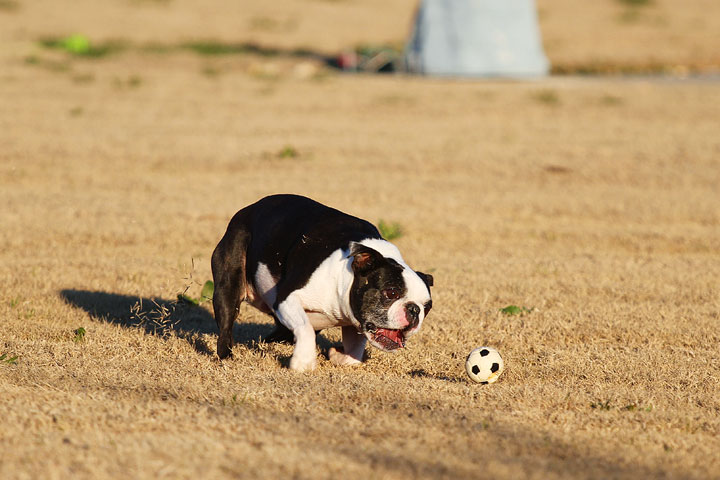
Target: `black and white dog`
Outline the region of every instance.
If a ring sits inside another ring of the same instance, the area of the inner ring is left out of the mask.
[[[366,341],[386,352],[404,347],[407,339],[419,330],[432,305],[430,288],[433,284],[433,276],[412,270],[404,261],[398,249],[383,238],[372,224],[304,197],[293,195],[275,195],[266,197],[236,213],[212,255],[212,269],[215,286],[213,305],[219,332],[217,351],[220,358],[230,357],[233,344],[232,327],[243,301],[274,317],[277,325],[273,337],[294,336],[295,346],[289,367],[295,370],[312,370],[316,364],[315,331],[341,325],[343,349],[330,349],[329,360],[338,365],[359,364],[362,360]]]

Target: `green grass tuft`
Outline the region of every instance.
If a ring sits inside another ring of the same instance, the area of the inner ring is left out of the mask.
[[[177,295],[178,303],[183,303],[198,306],[204,303],[212,300],[214,291],[214,285],[212,281],[208,279],[203,285],[201,292],[200,297],[198,298],[191,296],[186,293],[181,293]]]
[[[212,300],[214,292],[214,284],[212,280],[207,280],[203,286],[201,293],[201,301],[203,302]]]
[[[106,56],[126,49],[128,46],[119,42],[108,42],[97,44],[91,42],[89,38],[81,34],[74,34],[64,38],[52,37],[48,37],[44,38],[39,41],[40,45],[48,49],[60,50],[77,57],[98,58]]]
[[[560,100],[559,96],[556,91],[549,89],[537,91],[532,97],[537,101],[546,105],[553,106],[560,104]]]
[[[84,327],[78,327],[74,332],[75,335],[73,340],[76,344],[77,343],[83,342],[86,334],[86,329],[85,331]]]
[[[10,365],[14,365],[18,363],[17,362],[18,356],[14,356],[10,357],[9,358],[7,354],[4,354],[0,355],[0,362],[2,362],[6,363]]]
[[[518,315],[522,316],[533,312],[535,308],[531,307],[529,308],[525,306],[521,307],[514,305],[509,305],[499,310],[501,313],[507,316],[514,316]]]
[[[402,237],[404,233],[402,226],[398,222],[387,223],[381,219],[378,223],[378,229],[380,233],[385,240],[391,240]]]
[[[610,400],[605,400],[607,401],[602,401],[592,402],[589,406],[593,409],[604,411],[609,411],[611,408]]]
[[[292,158],[297,158],[301,155],[297,149],[290,145],[286,145],[284,148],[279,151],[277,155],[278,157],[283,159]]]
[[[624,100],[620,97],[612,95],[603,95],[605,96],[601,97],[600,102],[602,105],[611,106],[615,106],[622,105]]]
[[[205,76],[210,78],[214,78],[219,76],[222,72],[217,68],[210,66],[206,66],[202,68],[201,73]]]
[[[198,306],[200,302],[199,299],[197,299],[189,295],[182,293],[184,294],[179,294],[177,295],[177,299],[179,303],[184,303]]]

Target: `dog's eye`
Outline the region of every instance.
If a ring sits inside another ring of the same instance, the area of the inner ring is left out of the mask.
[[[424,314],[426,317],[432,307],[432,299],[424,304]]]
[[[400,296],[400,291],[396,288],[389,288],[382,291],[383,295],[388,299],[393,300],[398,299]]]

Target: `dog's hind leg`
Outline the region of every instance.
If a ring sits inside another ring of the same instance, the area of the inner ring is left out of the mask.
[[[246,261],[246,254],[250,236],[246,228],[243,228],[242,210],[231,221],[227,231],[213,252],[211,263],[214,283],[213,306],[215,318],[219,331],[217,346],[217,355],[222,359],[231,356],[233,344],[232,327],[239,313],[240,306],[247,296]]]

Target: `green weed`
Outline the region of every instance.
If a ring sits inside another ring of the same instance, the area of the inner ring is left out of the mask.
[[[99,44],[94,44],[87,36],[80,34],[74,34],[64,38],[52,37],[47,37],[40,40],[39,44],[48,49],[60,50],[77,57],[98,58],[126,49],[128,45],[118,42],[107,42]]]
[[[551,106],[560,105],[560,99],[557,93],[553,90],[549,89],[544,89],[546,90],[541,90],[535,93],[533,96],[535,100],[543,104]]]
[[[44,59],[35,55],[30,55],[23,58],[26,65],[38,66],[45,69],[49,71],[58,72],[65,72],[70,70],[71,66],[69,62],[65,61],[61,61]]]
[[[179,303],[184,303],[188,304],[197,305],[196,306],[200,304],[200,300],[184,293],[180,294],[178,294],[177,299]]]
[[[287,145],[284,147],[278,152],[277,156],[282,159],[295,158],[299,157],[300,155],[299,151],[295,148],[293,146]]]
[[[212,300],[214,291],[214,284],[211,280],[207,280],[203,285],[200,296],[201,297],[197,298],[193,297],[185,293],[178,294],[177,298],[180,303],[184,303],[193,305],[197,306],[201,304]]]
[[[14,365],[18,363],[17,362],[18,356],[14,356],[10,357],[9,358],[7,354],[4,354],[0,355],[0,361],[6,363],[10,365]]]
[[[220,70],[214,67],[210,66],[205,66],[201,71],[201,73],[207,77],[211,78],[215,78],[221,74]]]
[[[631,403],[619,409],[625,411],[634,412],[632,411],[645,412],[651,412],[653,408],[652,405],[651,405],[644,407],[635,403]]]
[[[620,97],[615,96],[611,95],[606,95],[602,97],[601,96],[600,102],[602,105],[611,106],[615,106],[620,105],[623,103],[623,99]]]
[[[73,340],[76,344],[77,343],[83,342],[86,334],[86,329],[85,331],[84,327],[78,327],[74,332],[75,335]]]
[[[590,405],[592,409],[602,410],[605,411],[609,411],[611,408],[610,400],[606,400],[605,402],[600,401],[591,403]]]
[[[208,279],[203,286],[201,293],[201,297],[200,297],[203,302],[212,300],[214,292],[214,283]]]
[[[525,306],[521,307],[514,305],[509,305],[505,307],[498,310],[502,313],[507,316],[514,316],[518,315],[522,316],[523,315],[528,314],[534,311],[534,307],[529,308]]]
[[[378,229],[381,235],[384,239],[389,241],[394,239],[399,238],[404,234],[402,226],[398,222],[387,223],[381,219],[378,223]]]

